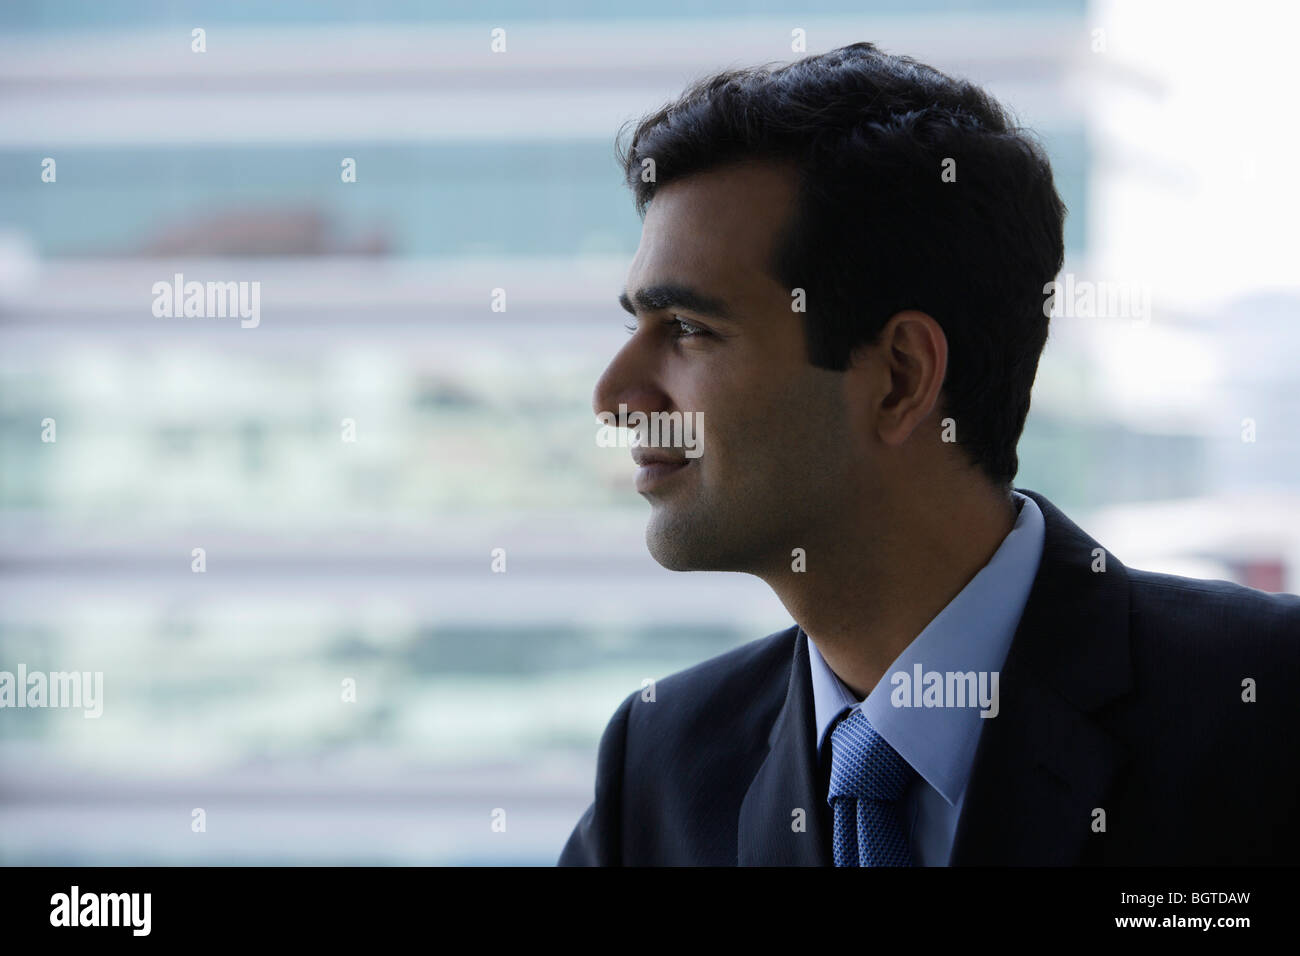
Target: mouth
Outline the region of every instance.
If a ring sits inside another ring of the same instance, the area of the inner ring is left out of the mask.
[[[635,488],[638,493],[645,493],[689,468],[693,459],[688,458],[676,459],[647,457],[636,461],[638,466],[635,476]]]

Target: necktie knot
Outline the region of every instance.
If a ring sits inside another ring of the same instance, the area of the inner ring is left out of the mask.
[[[892,803],[901,799],[914,771],[906,762],[872,726],[860,708],[840,722],[831,734],[832,764],[828,795],[830,799],[845,797],[876,802]]]
[[[831,737],[832,759],[828,799],[834,813],[833,851],[836,866],[910,866],[912,862],[909,844],[901,816],[901,799],[915,772],[872,726],[861,709],[854,711],[833,730]]]

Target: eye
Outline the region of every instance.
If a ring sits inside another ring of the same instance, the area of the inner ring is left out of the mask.
[[[673,316],[663,324],[676,339],[710,335],[709,330],[691,323],[677,316]],[[636,333],[637,327],[635,323],[627,323],[624,327],[629,335]]]
[[[708,334],[708,330],[694,325],[679,317],[675,316],[669,320],[668,325],[675,328],[677,338],[683,338],[699,336]]]

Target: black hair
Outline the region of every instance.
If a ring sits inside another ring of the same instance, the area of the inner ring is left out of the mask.
[[[810,360],[819,367],[843,371],[855,346],[877,342],[886,320],[904,308],[930,314],[943,328],[949,347],[942,413],[955,419],[958,444],[997,486],[1008,489],[1018,469],[1017,444],[1029,409],[1031,389],[1048,331],[1044,288],[1063,267],[1065,207],[1057,193],[1045,150],[995,100],[971,82],[955,79],[910,58],[886,54],[870,43],[858,43],[781,66],[729,70],[693,83],[679,99],[640,121],[625,148],[620,129],[615,150],[642,217],[657,188],[686,176],[736,162],[767,160],[793,164],[798,180],[798,208],[778,237],[769,271],[785,287],[805,289],[804,329]],[[654,160],[651,182],[642,173],[646,158]]]

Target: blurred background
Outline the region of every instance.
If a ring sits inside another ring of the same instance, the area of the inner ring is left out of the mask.
[[[285,863],[552,864],[591,796],[597,740],[621,698],[654,679],[790,625],[789,616],[759,580],[737,575],[672,574],[649,559],[627,451],[595,447],[590,390],[626,334],[617,302],[641,229],[613,156],[616,130],[675,97],[690,80],[728,67],[797,59],[792,37],[803,30],[811,54],[865,39],[983,84],[1042,137],[1068,210],[1066,271],[1078,280],[1138,285],[1151,297],[1148,315],[1054,317],[1021,450],[1020,485],[1043,493],[1129,566],[1235,581],[1268,591],[1300,591],[1300,338],[1292,158],[1299,154],[1290,8],[1027,0],[623,3],[440,2],[49,2],[0,5],[0,670],[104,672],[103,717],[56,709],[0,710],[0,862],[11,864]],[[261,320],[153,317],[154,282],[260,281]],[[207,832],[191,832],[192,809],[205,809]],[[505,29],[506,52],[492,53],[492,29]],[[206,572],[191,571],[193,548],[205,549]]]

